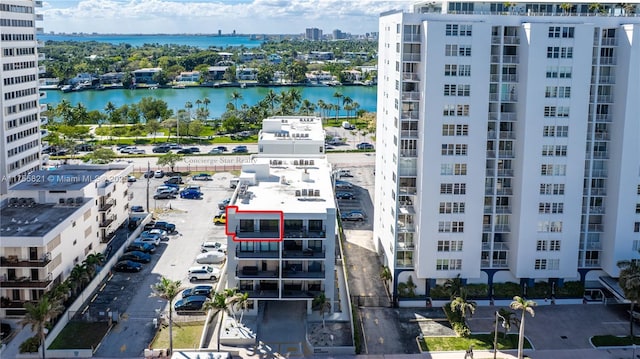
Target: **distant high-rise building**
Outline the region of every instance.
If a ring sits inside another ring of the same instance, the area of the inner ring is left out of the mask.
[[[47,95],[39,92],[38,75],[45,70],[38,66],[38,61],[43,55],[38,55],[38,48],[43,44],[37,41],[36,34],[44,31],[35,24],[42,19],[42,15],[36,13],[34,8],[42,6],[42,1],[26,0],[3,0],[0,4],[0,35],[0,44],[2,71],[0,71],[0,117],[1,121],[0,138],[0,172],[2,176],[0,183],[0,194],[6,194],[9,188],[23,179],[25,175],[41,167],[40,153],[41,149],[40,118],[40,99]]]
[[[338,29],[334,29],[332,34],[334,40],[338,40],[347,38],[347,34],[342,32],[342,31]]]
[[[318,41],[322,40],[323,36],[323,33],[321,29],[315,28],[307,28],[305,34],[305,39],[308,40],[314,41]]]
[[[438,1],[416,6],[414,13],[394,11],[381,14],[379,26],[378,88],[374,243],[394,275],[394,294],[398,296],[398,285],[411,279],[416,286],[416,294],[430,296],[431,288],[459,275],[463,281],[488,284],[490,294],[494,282],[519,282],[523,293],[537,283],[547,283],[550,294],[566,281],[595,282],[619,275],[618,260],[637,259],[640,246],[640,49],[640,20],[633,4],[601,3],[594,15],[594,5],[586,2],[480,2]]]

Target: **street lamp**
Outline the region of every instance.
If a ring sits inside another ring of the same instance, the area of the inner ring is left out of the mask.
[[[495,314],[495,319],[494,340],[494,354],[493,358],[496,359],[497,354],[497,350],[498,330],[498,323],[500,317],[502,320],[502,327],[506,329],[506,318],[501,315],[500,315],[498,311],[496,311]]]

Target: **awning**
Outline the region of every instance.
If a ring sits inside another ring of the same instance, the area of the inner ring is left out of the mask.
[[[619,286],[618,279],[607,276],[600,276],[599,279],[600,283],[606,288],[620,301],[625,302],[630,302],[625,298],[623,289]]]

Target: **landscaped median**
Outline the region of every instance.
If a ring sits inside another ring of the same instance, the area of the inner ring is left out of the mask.
[[[427,351],[431,352],[440,351],[464,351],[473,346],[474,350],[493,350],[494,333],[486,333],[484,334],[472,334],[468,337],[428,337],[418,338],[418,343],[422,352]],[[498,350],[516,350],[518,343],[518,334],[508,334],[505,339],[502,333],[498,333]],[[531,343],[525,337],[524,349],[532,349]]]
[[[629,347],[633,345],[640,345],[640,336],[634,336],[632,341],[631,336],[625,336],[603,335],[598,336],[594,336],[590,338],[590,341],[593,346],[597,348],[616,347]]]
[[[174,348],[193,348],[199,345],[205,322],[199,321],[192,322],[174,323],[173,330],[173,344]],[[169,348],[169,333],[168,326],[163,325],[156,335],[150,346],[152,348]]]

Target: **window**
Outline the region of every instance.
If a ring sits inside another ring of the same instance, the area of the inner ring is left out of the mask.
[[[458,25],[456,24],[446,24],[445,31],[445,35],[448,36],[458,36]]]
[[[458,55],[463,57],[467,57],[471,56],[471,46],[469,45],[460,45],[458,49]]]
[[[444,96],[455,96],[456,94],[457,89],[457,85],[453,84],[445,84],[444,87]]]
[[[548,28],[550,29],[549,30],[548,37],[551,38],[559,38],[561,33],[560,27],[556,27],[552,26]]]
[[[541,184],[540,187],[540,194],[543,195],[564,195],[564,184]]]
[[[462,251],[462,245],[463,241],[449,240],[442,240],[437,242],[437,251],[439,252]]]
[[[559,214],[563,213],[563,202],[540,202],[539,205],[539,213],[542,214]]]
[[[557,109],[555,106],[545,106],[544,109],[544,117],[556,117]]]
[[[547,265],[547,269],[550,270],[559,270],[559,259],[549,259]]]
[[[568,126],[557,126],[556,129],[556,137],[568,137]]]
[[[549,251],[560,251],[560,240],[550,240],[549,243]]]
[[[539,221],[537,225],[537,232],[562,232],[562,226],[563,222],[561,221]]]
[[[567,106],[561,106],[557,107],[557,117],[569,117],[569,107]]]
[[[460,259],[437,259],[436,264],[436,270],[461,270],[461,266],[462,260]]]
[[[544,126],[543,129],[543,136],[546,137],[554,137],[555,135],[555,126]]]
[[[453,65],[447,64],[445,66],[445,76],[457,76],[457,65]]]
[[[461,164],[455,164],[454,167],[454,175],[466,175],[467,173],[467,165],[463,163]]]
[[[571,59],[573,54],[573,47],[547,47],[547,58],[562,58]]]
[[[542,152],[542,156],[549,156],[566,157],[567,153],[567,145],[543,145]]]
[[[636,214],[640,214],[640,203],[637,203],[636,206],[635,212]]]
[[[440,221],[438,224],[438,232],[443,233],[463,233],[464,231],[464,222],[462,221]]]
[[[440,194],[444,194],[465,195],[466,193],[466,184],[464,183],[442,183],[440,186]]]
[[[548,98],[570,98],[571,90],[571,88],[567,86],[546,86],[545,91],[545,97]]]
[[[574,38],[575,27],[566,27],[552,26],[550,27],[549,28],[548,37],[551,38]]]
[[[454,105],[444,105],[443,114],[443,116],[455,116],[456,112],[455,111],[456,106]]]
[[[634,232],[636,233],[640,232],[640,222],[635,222],[634,225]]]
[[[439,207],[439,213],[442,214],[460,213],[464,213],[465,211],[465,203],[463,202],[440,202]]]
[[[446,124],[442,125],[442,135],[445,136],[467,136],[468,134],[468,125],[464,124],[455,125],[451,124]]]
[[[546,270],[547,268],[547,260],[545,259],[536,259],[535,262],[535,270]]]
[[[445,56],[457,56],[458,54],[458,45],[445,45]]]
[[[539,240],[537,241],[536,250],[539,251],[546,251],[547,249],[547,241],[545,240]]]

